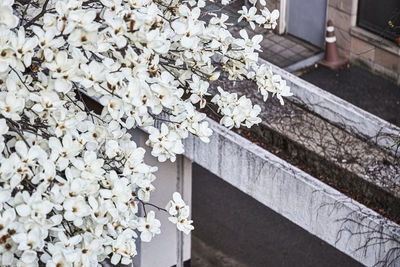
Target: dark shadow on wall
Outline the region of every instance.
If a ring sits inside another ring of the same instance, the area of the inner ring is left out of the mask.
[[[350,266],[362,266],[361,264],[288,220],[204,169],[197,164],[193,164],[193,177],[192,210],[195,229],[192,233],[192,254],[191,267],[206,267],[210,266],[217,267],[240,267],[245,266],[256,267],[277,266],[298,267],[305,266],[309,267],[314,266],[322,267],[337,266],[343,267]]]

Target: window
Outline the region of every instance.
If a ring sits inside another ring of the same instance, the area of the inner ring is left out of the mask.
[[[381,36],[388,39],[393,40],[397,37],[400,37],[400,0],[385,0],[381,1],[373,0],[359,0],[359,4],[357,22],[358,26]]]

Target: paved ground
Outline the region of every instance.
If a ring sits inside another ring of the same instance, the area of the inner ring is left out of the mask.
[[[300,77],[341,98],[353,104],[400,127],[400,87],[394,83],[380,76],[374,74],[358,66],[351,65],[350,67],[346,67],[333,71],[323,66],[313,67],[305,71]]]
[[[320,49],[308,43],[288,34],[284,35],[279,35],[272,33],[268,33],[270,34],[264,35],[264,39],[261,44],[263,48],[263,52],[260,53],[260,57],[282,68],[284,68],[306,59],[320,52]]]
[[[227,267],[247,267],[246,265],[239,262],[231,256],[224,253],[220,250],[211,246],[200,239],[199,237],[192,235],[191,243],[192,245],[191,263],[190,266],[193,267],[216,267],[220,266]]]
[[[339,266],[343,267],[360,266],[360,264],[276,213],[197,165],[193,164],[193,190],[192,203],[193,218],[195,222],[195,229],[192,233],[193,237],[191,267],[263,267],[268,266],[281,267],[306,267],[318,266],[330,267]]]

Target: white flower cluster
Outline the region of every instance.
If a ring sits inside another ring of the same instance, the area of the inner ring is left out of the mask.
[[[208,92],[209,84],[219,78],[219,72],[226,72],[230,80],[245,79],[253,81],[265,97],[269,91],[280,99],[291,94],[285,82],[264,66],[257,66],[260,35],[249,39],[245,31],[240,31],[241,38],[233,38],[225,24],[227,15],[215,16],[207,23],[200,20],[201,8],[205,6],[205,1],[145,0],[1,0],[0,8],[0,266],[98,266],[101,261],[111,257],[112,264],[129,263],[136,254],[135,238],[147,242],[160,232],[160,221],[156,219],[154,211],[146,209],[149,203],[157,168],[143,163],[145,150],[136,146],[128,132],[132,127],[148,130],[149,138],[146,144],[152,148],[152,155],[162,161],[173,160],[184,151],[182,140],[192,133],[207,143],[212,132],[203,114],[196,110],[210,107],[207,102],[213,97]],[[252,105],[249,99],[224,92],[220,88],[220,95],[212,99],[223,117],[221,122],[228,127],[250,126],[259,122],[260,107]],[[193,229],[188,207],[176,192],[166,209],[178,230],[188,233]],[[246,19],[268,28],[275,28],[277,13],[264,11],[256,18],[246,15]],[[93,98],[101,104],[101,110],[96,111],[88,107]],[[139,204],[143,207],[144,215],[139,214]],[[155,127],[158,120],[163,122],[160,128]]]
[[[260,5],[264,6],[262,10],[261,11],[260,9],[261,13],[257,14],[258,12],[257,8],[255,6],[248,8],[245,6],[241,7],[243,8],[238,13],[242,15],[239,17],[239,21],[244,20],[248,22],[253,30],[254,30],[256,25],[261,26],[262,26],[267,29],[272,29],[276,27],[277,23],[278,22],[276,22],[279,17],[279,11],[274,9],[271,13],[269,9],[265,7],[266,4],[265,0],[260,0]],[[254,5],[257,3],[257,0],[250,0],[249,2],[253,4]]]
[[[173,195],[173,200],[172,200],[167,204],[166,209],[170,215],[169,220],[173,223],[177,225],[177,228],[187,234],[191,232],[190,231],[194,229],[195,228],[191,225],[193,221],[189,219],[189,208],[182,199],[181,195],[177,192],[176,191]]]
[[[261,107],[258,105],[252,105],[251,100],[244,96],[242,96],[238,99],[237,93],[229,93],[225,91],[220,87],[218,87],[219,94],[215,95],[211,101],[218,106],[218,110],[223,116],[220,122],[223,125],[228,128],[232,128],[234,127],[239,128],[243,124],[249,128],[255,124],[261,123],[261,119],[258,116],[261,111]]]
[[[96,125],[72,105],[68,109],[62,106],[58,110],[63,117],[68,113],[74,113],[77,125],[59,139],[55,133],[47,140],[38,135],[25,133],[23,141],[16,133],[7,130],[8,119],[0,119],[3,139],[8,139],[7,143],[2,143],[3,152],[0,157],[0,181],[2,188],[0,193],[1,211],[0,222],[1,254],[1,265],[14,265],[21,261],[28,266],[37,266],[39,260],[49,266],[80,264],[84,266],[95,266],[111,254],[113,264],[120,262],[127,264],[136,253],[135,245],[136,229],[141,233],[142,241],[151,241],[152,235],[146,234],[151,225],[153,235],[159,233],[159,224],[150,219],[151,213],[145,218],[138,216],[138,206],[141,201],[148,201],[150,192],[155,188],[150,183],[155,179],[154,172],[158,169],[143,163],[144,149],[136,147],[129,134],[117,124],[111,123],[107,126],[96,119]],[[142,228],[142,220],[147,220],[147,224]]]
[[[266,101],[268,97],[269,92],[276,95],[282,105],[284,104],[282,96],[286,97],[288,96],[292,96],[292,93],[290,92],[290,88],[286,83],[286,81],[281,78],[281,76],[273,74],[270,68],[263,64],[258,69],[255,74],[253,73],[250,75],[255,75],[257,83],[259,90],[263,96],[264,101]]]

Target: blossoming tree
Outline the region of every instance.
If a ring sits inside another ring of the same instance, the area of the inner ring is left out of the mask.
[[[260,107],[252,104],[248,98],[227,92],[220,88],[214,97],[208,91],[209,86],[223,71],[231,81],[245,79],[254,81],[265,100],[270,92],[282,101],[282,97],[291,95],[286,83],[264,66],[256,65],[262,36],[257,35],[250,39],[245,30],[240,31],[240,38],[234,38],[226,28],[227,15],[210,14],[212,18],[207,22],[201,20],[201,9],[207,4],[202,0],[37,0],[1,0],[0,6],[0,266],[95,266],[109,257],[112,263],[129,263],[136,254],[135,238],[147,242],[160,232],[160,223],[153,210],[146,212],[146,206],[153,205],[149,202],[157,169],[143,162],[145,150],[134,143],[128,130],[134,128],[144,129],[150,134],[146,144],[152,148],[151,154],[160,161],[173,160],[185,150],[181,141],[191,133],[207,143],[212,132],[201,110],[213,105],[222,116],[221,123],[229,128],[244,126],[250,127],[259,122]],[[163,210],[180,231],[188,233],[193,229],[188,207],[177,192]],[[239,11],[242,19],[248,21],[252,27],[275,28],[278,11],[258,10],[253,6]],[[84,97],[91,97],[103,106],[102,112],[97,113],[87,107]],[[157,120],[161,121],[161,127],[154,127]],[[137,212],[140,205],[144,213]]]

